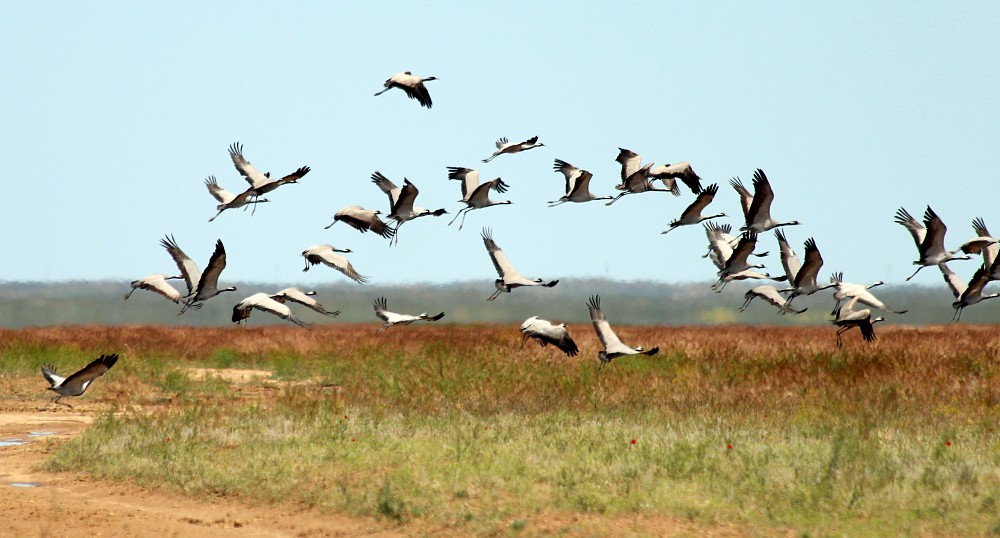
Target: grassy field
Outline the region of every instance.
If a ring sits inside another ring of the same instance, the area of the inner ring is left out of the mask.
[[[789,534],[797,536],[1000,535],[1000,328],[962,325],[916,329],[884,327],[876,345],[863,345],[857,332],[845,335],[845,348],[835,349],[833,328],[700,328],[620,327],[619,334],[630,344],[662,347],[658,356],[618,359],[598,373],[597,342],[590,325],[571,325],[582,354],[574,359],[531,343],[520,351],[517,327],[493,325],[395,328],[377,337],[374,324],[305,330],[288,327],[249,328],[78,327],[0,331],[0,350],[6,374],[39,379],[38,399],[44,398],[38,366],[49,361],[65,372],[104,352],[120,352],[124,359],[84,397],[108,407],[86,434],[59,447],[47,465],[53,470],[80,468],[96,476],[203,496],[227,496],[262,502],[296,502],[315,509],[437,525],[472,534],[530,534],[534,518],[554,513],[587,513],[612,518],[630,514],[660,514],[705,525],[733,525],[751,535]],[[193,367],[255,369],[271,373],[267,380],[237,382],[221,376],[195,377]]]

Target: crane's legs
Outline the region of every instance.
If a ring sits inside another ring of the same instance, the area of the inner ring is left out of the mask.
[[[912,278],[916,276],[917,273],[925,267],[927,267],[924,265],[920,265],[914,273],[905,279],[907,281],[911,280]]]
[[[454,223],[454,221],[458,219],[458,217],[466,212],[471,208],[469,207],[465,207],[460,210],[456,213],[454,218],[448,224],[449,226]],[[464,220],[463,218],[463,222],[464,224]],[[461,230],[461,226],[460,224],[460,228]]]
[[[627,191],[625,191],[616,196],[610,201],[605,204],[606,206],[610,206],[622,197],[630,193]]]

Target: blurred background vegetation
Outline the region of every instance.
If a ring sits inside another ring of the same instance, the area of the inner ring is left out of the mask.
[[[744,292],[754,285],[733,282],[720,294],[713,293],[708,282],[678,284],[579,279],[565,279],[552,289],[519,289],[492,302],[484,300],[494,289],[490,278],[443,285],[422,284],[386,286],[337,283],[317,288],[317,299],[329,310],[341,310],[339,318],[325,318],[300,305],[290,305],[299,317],[311,323],[377,322],[371,304],[376,297],[385,296],[391,311],[416,314],[446,312],[442,323],[518,323],[533,315],[555,321],[590,322],[585,302],[591,294],[601,294],[604,312],[613,324],[652,325],[707,325],[730,324],[769,325],[811,325],[828,323],[834,303],[830,290],[794,300],[797,307],[809,307],[802,315],[779,315],[776,310],[757,298],[744,313],[739,312]],[[47,283],[33,282],[0,282],[0,327],[13,328],[36,326],[94,324],[109,325],[156,324],[175,326],[229,326],[233,304],[256,292],[274,292],[294,284],[235,282],[238,290],[209,300],[201,310],[177,315],[180,307],[150,292],[138,290],[126,301],[121,300],[129,288],[129,282],[105,281]],[[910,311],[904,315],[886,315],[888,324],[918,325],[948,323],[954,314],[952,293],[943,284],[939,286],[887,285],[876,288],[873,292],[893,309]],[[984,302],[966,309],[961,321],[971,323],[993,323],[1000,320],[1000,300]],[[249,321],[250,326],[287,322],[262,312],[253,312]]]

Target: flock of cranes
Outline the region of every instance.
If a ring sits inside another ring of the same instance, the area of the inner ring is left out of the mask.
[[[707,210],[720,194],[717,182],[706,186],[688,161],[662,165],[643,164],[641,154],[621,147],[615,160],[622,168],[616,196],[591,193],[592,173],[558,158],[552,168],[564,177],[563,195],[548,206],[603,200],[608,207],[630,194],[668,192],[678,197],[687,189],[696,197],[661,233],[701,224],[708,240],[707,256],[716,268],[713,290],[720,294],[734,279],[785,282],[782,288],[768,282],[746,291],[740,312],[758,298],[775,307],[779,314],[799,314],[807,310],[793,306],[795,298],[833,288],[836,304],[832,312],[839,347],[842,332],[857,326],[866,342],[875,340],[873,325],[883,318],[872,316],[871,308],[896,314],[869,291],[882,282],[869,285],[846,283],[841,273],[835,273],[826,284],[818,280],[824,261],[816,241],[811,237],[804,242],[803,260],[799,258],[782,229],[801,224],[796,220],[779,220],[771,215],[775,194],[763,169],[755,170],[750,189],[737,177],[728,182],[739,198],[744,220],[734,236],[732,225],[715,222],[728,215]],[[972,223],[978,236],[958,249],[949,251],[944,247],[945,225],[929,206],[921,223],[901,207],[895,220],[909,231],[918,247],[917,272],[927,266],[937,265],[956,299],[954,303],[956,322],[964,308],[1000,294],[983,294],[988,282],[1000,279],[997,239],[991,238],[981,218]],[[226,251],[219,239],[203,273],[170,235],[160,241],[178,267],[179,275],[154,274],[132,282],[126,300],[136,288],[152,291],[181,306],[180,313],[199,308],[206,300],[237,288],[220,286],[219,278],[226,265]],[[362,233],[371,232],[397,245],[402,224],[424,217],[439,217],[448,213],[444,208],[428,209],[417,205],[418,187],[405,177],[401,186],[377,170],[369,178],[389,198],[388,212],[347,204],[336,213],[327,228],[342,222]],[[286,185],[295,184],[312,170],[306,165],[276,180],[247,161],[242,144],[235,142],[227,149],[233,165],[249,186],[235,195],[223,189],[213,175],[204,180],[209,193],[219,202],[211,223],[227,209],[252,208],[269,201],[262,196]],[[287,303],[298,303],[329,317],[340,312],[326,310],[310,293],[291,288],[274,293],[256,292],[233,306],[232,322],[246,323],[252,310],[264,311],[298,325],[308,325],[294,314]],[[481,182],[479,170],[451,165],[445,177],[459,182],[462,206],[448,224],[458,221],[461,230],[469,212],[512,203],[491,198],[491,193],[503,194],[512,186],[499,177]],[[553,287],[560,281],[526,277],[519,273],[495,240],[489,227],[480,234],[498,275],[489,302],[519,287]],[[621,355],[655,354],[659,349],[625,346],[610,328],[595,294],[587,303],[593,326],[605,350],[598,352],[601,366]],[[352,250],[319,243],[302,251],[306,271],[318,264],[327,265],[362,285],[370,279],[356,270],[345,255]],[[532,316],[521,327],[525,343],[529,337],[574,357],[579,351],[565,326]],[[437,77],[419,77],[407,71],[390,76],[376,96],[397,87],[429,110],[433,102],[425,84]],[[379,333],[394,325],[440,320],[443,316],[398,314],[388,311],[385,296],[373,302],[376,316],[384,322]],[[773,230],[779,249],[783,273],[773,277],[758,260],[769,253],[756,251],[759,237]],[[544,147],[536,136],[514,143],[500,137],[493,152],[481,161],[486,164],[499,157]],[[956,275],[946,263],[982,254],[983,264],[968,283]],[[187,291],[176,290],[168,280],[183,279]]]

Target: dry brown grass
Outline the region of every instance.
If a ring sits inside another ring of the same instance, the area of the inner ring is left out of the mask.
[[[582,351],[573,359],[530,342],[519,351],[520,335],[514,326],[430,326],[395,328],[378,336],[373,324],[304,329],[276,326],[253,328],[168,328],[155,326],[93,327],[59,327],[0,331],[0,352],[9,355],[20,349],[51,348],[88,355],[120,351],[131,361],[157,355],[210,367],[223,349],[237,366],[266,367],[278,357],[310,367],[323,363],[340,369],[340,382],[371,394],[371,378],[353,374],[384,372],[426,382],[436,376],[452,384],[473,384],[486,412],[512,403],[523,409],[546,409],[554,398],[568,408],[587,408],[596,405],[627,405],[687,413],[693,410],[746,409],[745,413],[774,412],[777,401],[790,410],[807,403],[815,411],[834,409],[849,415],[892,411],[913,416],[981,417],[994,411],[1000,402],[1000,327],[965,325],[883,328],[875,345],[865,345],[856,333],[845,334],[845,347],[837,350],[832,328],[738,327],[620,327],[619,332],[625,342],[662,347],[659,355],[649,359],[619,358],[598,376],[595,355],[599,344],[589,324],[569,327]],[[418,394],[400,395],[410,403],[431,404]],[[593,401],[592,383],[601,384],[601,402]],[[499,376],[512,370],[519,375]]]

